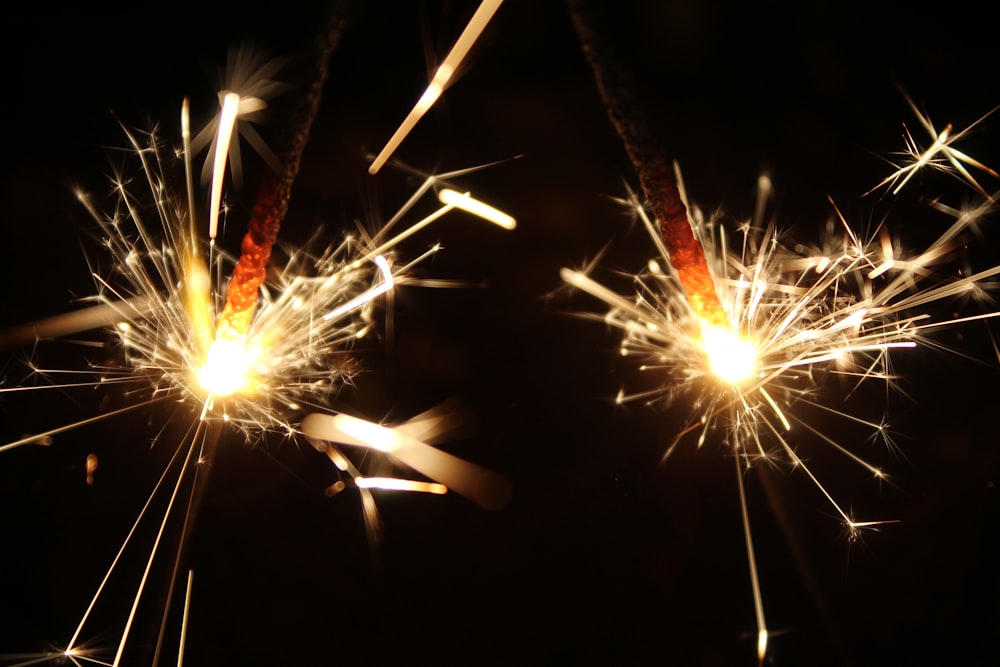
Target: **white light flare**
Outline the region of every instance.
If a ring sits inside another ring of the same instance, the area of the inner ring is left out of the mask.
[[[369,303],[379,296],[388,292],[393,288],[394,280],[390,266],[384,256],[380,255],[373,259],[382,276],[382,282],[378,285],[324,314],[323,319],[328,321],[336,319]]]
[[[257,358],[257,353],[247,348],[245,336],[232,338],[220,337],[213,342],[204,365],[198,370],[198,383],[214,396],[225,397],[239,391],[245,391],[252,386],[252,370]]]
[[[446,486],[450,489],[487,509],[499,509],[506,505],[510,496],[510,485],[503,476],[445,452],[405,434],[401,428],[391,428],[345,414],[330,415],[314,413],[307,416],[301,424],[301,431],[306,438],[373,449],[390,455],[401,463]]]

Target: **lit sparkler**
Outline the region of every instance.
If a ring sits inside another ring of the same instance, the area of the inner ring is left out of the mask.
[[[738,226],[734,243],[717,217],[707,217],[687,201],[679,171],[664,159],[637,104],[633,81],[598,34],[595,9],[582,0],[571,2],[574,21],[607,109],[638,174],[644,197],[633,194],[623,201],[638,217],[659,253],[633,279],[634,295],[621,294],[591,277],[589,270],[561,270],[563,281],[603,302],[609,310],[593,317],[622,332],[621,355],[639,359],[643,371],[657,375],[659,385],[650,391],[618,393],[617,402],[671,403],[681,395],[691,398],[695,414],[665,450],[664,460],[689,436],[700,446],[713,439],[727,444],[735,462],[757,625],[757,659],[763,664],[769,639],[743,481],[744,470],[757,465],[787,465],[805,475],[843,523],[849,536],[891,521],[859,519],[835,498],[821,474],[808,464],[793,440],[797,431],[824,442],[875,480],[889,480],[887,473],[849,447],[809,424],[796,408],[815,409],[864,426],[891,445],[886,424],[836,410],[818,396],[825,375],[850,378],[855,387],[874,379],[893,385],[890,355],[895,350],[936,345],[931,334],[941,328],[1000,316],[1000,312],[937,318],[932,307],[940,302],[981,294],[994,286],[1000,265],[956,277],[947,277],[946,264],[958,252],[967,235],[994,207],[998,193],[989,194],[970,172],[970,167],[995,177],[997,173],[953,146],[969,131],[937,130],[928,116],[906,99],[930,139],[926,148],[907,131],[905,158],[879,186],[897,194],[921,168],[945,169],[974,188],[982,203],[958,211],[935,200],[932,206],[953,220],[922,252],[904,251],[883,223],[869,237],[859,232],[839,213],[820,249],[793,244],[766,215],[772,185],[767,177],[760,177],[755,217]]]
[[[182,112],[183,147],[175,158],[154,132],[147,136],[125,129],[129,147],[137,162],[134,172],[119,172],[114,183],[117,202],[109,215],[84,192],[78,197],[97,225],[112,262],[110,270],[93,270],[98,292],[86,300],[91,307],[4,333],[3,343],[15,344],[112,325],[124,355],[124,364],[96,364],[83,387],[116,387],[133,397],[130,404],[118,410],[59,426],[0,445],[0,451],[51,441],[54,436],[122,413],[179,403],[192,424],[103,579],[64,650],[33,658],[120,665],[154,564],[161,560],[168,523],[181,513],[185,532],[200,488],[203,464],[209,461],[223,428],[236,429],[249,443],[274,432],[285,438],[305,438],[328,457],[345,476],[330,489],[335,493],[351,485],[361,497],[370,538],[378,540],[379,522],[372,489],[404,490],[438,494],[453,490],[483,506],[493,508],[504,505],[510,492],[504,477],[433,448],[456,428],[456,412],[441,407],[391,427],[333,411],[332,398],[353,380],[352,347],[375,326],[374,312],[379,299],[400,285],[419,284],[413,268],[440,249],[437,245],[406,261],[397,254],[398,244],[453,210],[462,210],[509,229],[516,224],[511,216],[452,187],[462,172],[429,176],[381,230],[371,232],[363,227],[315,253],[306,248],[290,248],[283,264],[276,267],[271,257],[326,72],[308,93],[306,115],[296,120],[293,144],[281,161],[281,171],[265,181],[238,259],[215,246],[216,218],[205,241],[194,227],[191,154],[186,100]],[[156,497],[165,497],[166,507],[110,662],[84,646],[83,634],[97,602]],[[217,210],[223,161],[239,108],[254,97],[235,91],[224,95],[216,136],[212,210]],[[348,448],[379,452],[390,462],[419,472],[433,481],[368,474],[345,453]],[[423,217],[414,213],[429,192],[438,194],[439,204]],[[37,390],[25,384],[1,389],[4,393]],[[333,30],[321,56],[325,59],[337,40]],[[174,580],[184,541],[183,533],[174,556]],[[179,196],[174,181],[187,182],[187,194]],[[67,389],[81,384],[69,381],[45,386]],[[57,376],[64,372],[35,369],[33,375]],[[88,463],[88,484],[96,468],[96,457]],[[163,638],[162,626],[155,659],[159,659]]]
[[[758,656],[763,661],[768,636],[742,487],[742,470],[758,463],[786,464],[804,474],[841,519],[851,537],[887,521],[860,520],[836,500],[820,476],[799,453],[792,439],[796,431],[820,438],[876,480],[888,480],[888,474],[844,444],[815,429],[796,414],[795,406],[811,407],[866,426],[888,442],[887,424],[832,410],[817,395],[822,375],[831,374],[852,378],[855,386],[874,379],[893,384],[890,352],[932,343],[932,334],[936,329],[1000,316],[1000,311],[936,320],[930,307],[939,302],[985,293],[1000,273],[1000,265],[942,281],[942,264],[953,256],[966,232],[992,210],[996,192],[979,205],[958,211],[936,202],[937,209],[954,217],[947,229],[923,251],[909,254],[894,245],[883,226],[872,237],[862,237],[843,219],[825,247],[811,253],[789,243],[773,224],[760,217],[740,226],[734,253],[721,223],[692,208],[692,226],[704,245],[704,252],[729,328],[705,329],[703,318],[692,302],[655,221],[635,195],[623,201],[635,211],[660,253],[634,277],[635,295],[627,296],[606,287],[584,271],[562,269],[562,280],[604,302],[609,308],[600,320],[622,331],[621,356],[641,359],[641,369],[662,379],[659,388],[641,393],[620,392],[616,401],[669,402],[681,395],[692,397],[697,413],[666,450],[664,459],[689,435],[700,445],[712,439],[727,443],[736,462],[758,621]],[[770,180],[762,176],[758,185],[758,212],[764,212],[770,192]]]

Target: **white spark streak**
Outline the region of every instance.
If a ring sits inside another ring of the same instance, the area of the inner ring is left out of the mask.
[[[381,283],[323,315],[323,320],[333,320],[353,311],[363,305],[368,303],[391,290],[394,284],[394,280],[389,266],[384,256],[379,255],[373,260],[381,273],[382,279]]]
[[[452,78],[471,48],[500,6],[503,0],[483,0],[440,66],[436,70],[429,84],[416,103],[369,167],[368,172],[373,175],[378,173],[406,137],[437,100],[450,83]]]
[[[219,119],[215,145],[212,178],[210,215],[209,238],[214,240],[217,235],[219,210],[221,205],[222,187],[229,148],[240,105],[240,95],[231,92],[224,95]]]
[[[505,229],[512,230],[516,227],[516,221],[512,216],[489,205],[471,196],[471,193],[460,193],[445,187],[438,194],[439,199],[443,204],[455,207],[480,217]]]

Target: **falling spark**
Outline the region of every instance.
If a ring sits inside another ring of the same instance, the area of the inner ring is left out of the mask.
[[[730,243],[722,223],[689,206],[695,235],[704,240],[703,255],[721,304],[734,336],[720,346],[736,360],[723,365],[699,324],[704,319],[674,263],[671,247],[661,238],[662,227],[635,194],[624,200],[644,226],[659,254],[634,276],[634,295],[621,294],[592,278],[589,271],[561,269],[562,280],[606,304],[608,311],[592,317],[622,331],[621,355],[641,360],[641,370],[659,377],[659,387],[639,393],[620,392],[618,402],[671,403],[680,396],[691,397],[696,413],[666,449],[665,459],[690,435],[700,446],[711,439],[725,443],[735,457],[758,630],[757,657],[763,663],[767,652],[768,635],[742,477],[743,471],[756,464],[787,465],[805,475],[842,521],[852,539],[891,520],[860,520],[835,499],[822,477],[799,453],[792,438],[796,433],[816,436],[875,480],[889,480],[888,473],[807,423],[796,407],[814,408],[866,426],[888,442],[887,425],[833,409],[817,396],[826,374],[852,379],[856,387],[873,380],[895,384],[889,356],[894,350],[941,346],[931,335],[941,328],[1000,317],[1000,312],[937,319],[930,306],[992,288],[1000,266],[942,280],[946,263],[965,243],[964,234],[992,210],[996,195],[984,195],[982,204],[957,211],[935,201],[933,207],[952,216],[952,223],[925,250],[909,253],[890,240],[883,225],[869,239],[856,232],[837,211],[839,227],[831,227],[822,247],[811,249],[790,242],[765,216],[771,181],[763,177],[759,183],[755,219],[739,226],[735,245]]]
[[[433,105],[451,82],[453,77],[470,50],[498,9],[503,0],[482,0],[478,8],[441,64],[434,73],[431,81],[412,109],[370,165],[368,170],[371,175],[377,174],[420,120]]]
[[[516,226],[516,221],[512,216],[489,205],[471,196],[471,193],[459,193],[449,188],[443,188],[438,192],[438,197],[441,203],[463,210],[495,224],[506,230],[513,230]]]
[[[86,482],[88,486],[92,486],[94,482],[94,475],[98,466],[98,457],[94,454],[88,454],[85,465],[86,477]]]
[[[225,170],[228,163],[235,185],[240,186],[242,179],[240,141],[233,141],[234,133],[245,139],[276,173],[282,169],[281,161],[267,145],[251,124],[267,106],[267,101],[281,92],[286,86],[275,78],[284,64],[280,59],[266,60],[249,48],[241,47],[230,50],[223,90],[219,92],[220,110],[216,120],[206,125],[190,143],[185,142],[187,152],[193,155],[207,145],[209,149],[202,176],[203,182],[210,183],[209,238],[213,241],[217,235]],[[195,210],[194,204],[190,201],[189,210]],[[189,179],[189,193],[194,194]],[[321,52],[319,57],[324,59],[327,54]]]
[[[354,480],[357,488],[390,490],[395,491],[415,491],[439,495],[447,493],[448,489],[444,484],[432,483],[410,480],[404,480],[396,478],[372,477],[358,477]]]

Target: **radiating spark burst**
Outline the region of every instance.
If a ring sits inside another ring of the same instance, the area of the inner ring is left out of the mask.
[[[991,168],[954,147],[955,143],[966,136],[1000,108],[996,107],[982,116],[963,130],[955,132],[951,123],[938,132],[928,114],[920,110],[910,97],[904,93],[904,97],[920,124],[929,136],[931,143],[926,149],[904,125],[905,150],[900,153],[897,160],[887,160],[896,170],[880,182],[872,191],[882,188],[890,189],[893,195],[898,195],[915,174],[925,169],[933,169],[952,174],[967,183],[992,204],[996,200],[979,183],[967,167],[972,167],[994,178],[1000,178],[1000,174]]]
[[[55,382],[44,387],[115,387],[131,399],[127,407],[78,422],[61,425],[0,446],[0,451],[50,441],[54,435],[126,412],[158,406],[171,406],[169,421],[186,414],[191,427],[118,552],[65,650],[43,657],[95,662],[80,644],[87,621],[141,521],[148,521],[153,497],[169,498],[112,659],[101,664],[120,664],[153,564],[161,558],[166,526],[175,514],[183,514],[185,526],[194,501],[199,472],[224,429],[235,430],[249,443],[275,433],[284,438],[307,439],[337,466],[361,497],[370,539],[378,539],[379,519],[371,489],[400,489],[438,494],[451,489],[487,507],[503,506],[510,490],[504,477],[437,450],[430,443],[442,441],[456,426],[454,409],[434,410],[391,427],[344,415],[330,416],[334,395],[352,382],[355,364],[349,356],[357,341],[372,332],[378,299],[399,285],[421,284],[413,269],[441,248],[435,244],[418,256],[404,260],[397,253],[397,244],[451,211],[461,209],[510,229],[515,219],[468,194],[442,187],[466,171],[431,176],[389,221],[400,228],[390,235],[387,227],[371,233],[360,223],[356,231],[315,253],[306,248],[288,248],[285,263],[271,267],[258,296],[254,317],[239,346],[219,347],[215,329],[235,258],[197,236],[190,222],[189,197],[174,193],[174,171],[190,173],[189,153],[168,151],[155,132],[144,134],[124,130],[136,162],[133,172],[122,170],[114,179],[115,204],[109,214],[82,191],[78,197],[96,223],[111,263],[107,270],[93,269],[97,292],[86,300],[90,308],[6,334],[5,341],[23,340],[42,331],[62,335],[110,324],[124,355],[123,364],[98,364],[85,371],[86,381]],[[341,450],[342,445],[383,453],[388,461],[372,479]],[[394,463],[432,478],[434,482],[386,478]],[[79,378],[80,370],[44,371],[47,377]],[[33,391],[45,388],[25,385],[1,388],[0,392]],[[427,205],[422,201],[434,192],[451,202]],[[313,429],[307,425],[323,423],[332,418],[336,427]],[[420,218],[418,203],[430,211]]]
[[[822,393],[824,376],[840,376],[856,387],[873,379],[894,387],[891,351],[921,346],[942,348],[932,334],[943,327],[1000,317],[1000,311],[938,319],[932,306],[994,289],[1000,265],[955,276],[947,271],[969,232],[992,210],[998,193],[988,194],[973,180],[967,179],[983,202],[958,210],[935,201],[932,206],[952,219],[943,232],[922,251],[905,251],[882,223],[869,236],[859,233],[838,213],[819,249],[795,244],[765,216],[771,188],[768,177],[759,178],[758,201],[753,219],[738,226],[734,244],[719,220],[689,206],[692,227],[702,246],[730,328],[706,329],[674,267],[659,226],[635,194],[621,201],[633,210],[660,252],[632,279],[635,295],[620,294],[589,276],[590,270],[561,269],[562,280],[606,303],[608,311],[590,316],[622,331],[621,356],[639,359],[642,371],[655,374],[660,384],[648,392],[620,392],[616,401],[668,404],[681,397],[690,398],[694,414],[665,450],[664,460],[687,438],[695,438],[699,447],[710,440],[725,444],[735,460],[758,627],[757,656],[762,663],[766,655],[768,636],[743,484],[743,471],[757,464],[786,465],[804,474],[841,520],[851,540],[860,539],[860,532],[892,521],[859,519],[835,498],[821,474],[810,466],[794,442],[799,434],[820,440],[876,480],[889,480],[887,472],[810,424],[797,411],[798,406],[818,410],[866,427],[891,446],[886,424],[830,408]],[[930,162],[915,154],[913,163],[885,181],[886,185]],[[936,150],[961,163],[980,165],[940,143]],[[917,113],[922,123],[933,132],[929,119]]]

